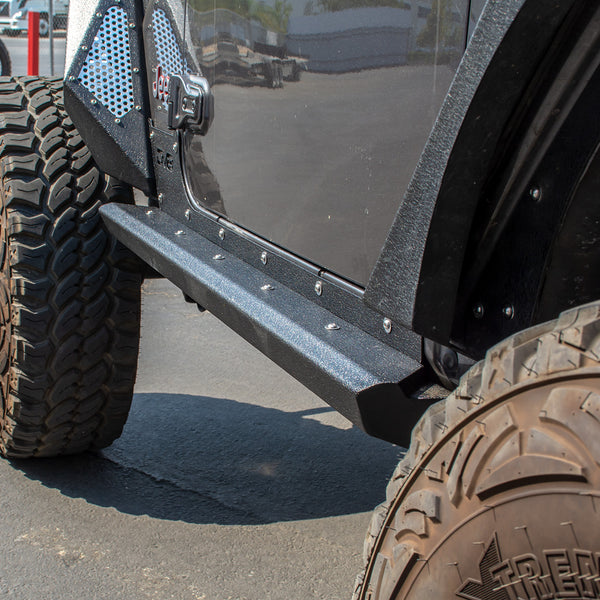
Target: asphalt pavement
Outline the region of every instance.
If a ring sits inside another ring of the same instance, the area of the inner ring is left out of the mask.
[[[53,59],[54,69],[52,68],[49,38],[41,38],[39,44],[39,75],[47,76],[52,75],[62,75],[64,70],[66,40],[63,34],[55,34],[58,36],[54,38],[54,55]],[[11,58],[12,70],[12,75],[27,75],[27,63],[28,41],[25,35],[14,37],[2,35],[1,38],[8,50]]]
[[[0,595],[17,599],[94,599],[265,600],[348,599],[361,562],[362,542],[372,508],[383,498],[385,483],[395,465],[400,449],[364,435],[209,314],[186,303],[178,290],[165,280],[152,280],[144,284],[142,338],[136,391],[129,419],[121,438],[105,451],[61,459],[0,462]]]

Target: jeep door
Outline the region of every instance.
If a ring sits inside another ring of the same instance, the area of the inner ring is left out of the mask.
[[[232,222],[306,260],[361,286],[365,285],[465,48],[469,25],[469,0],[233,0],[184,0],[171,0],[163,13],[177,15],[178,34],[185,39],[186,55],[178,68],[201,72],[209,81],[215,98],[215,119],[207,135],[184,134],[183,157],[190,201],[198,208],[216,212]],[[157,2],[154,11],[166,4]]]

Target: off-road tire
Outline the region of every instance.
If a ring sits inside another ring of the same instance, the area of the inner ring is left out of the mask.
[[[489,350],[484,360],[473,367],[447,399],[432,406],[414,429],[411,445],[388,485],[386,501],[375,511],[365,543],[366,570],[356,581],[354,599],[503,600],[554,598],[600,598],[600,301],[563,313],[557,321],[543,324],[511,337]]]
[[[100,172],[63,107],[61,81],[34,78],[0,79],[0,350],[0,453],[10,457],[53,456],[104,447],[119,437],[129,412],[137,363],[140,313],[140,270],[135,257],[106,232],[98,212],[99,205],[107,201],[132,202],[131,189]]]

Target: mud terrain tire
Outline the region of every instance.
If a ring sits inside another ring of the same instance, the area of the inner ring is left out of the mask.
[[[600,301],[563,313],[557,321],[543,324],[514,336],[489,350],[484,361],[472,367],[449,398],[431,407],[414,430],[410,449],[397,467],[388,486],[386,501],[375,511],[365,543],[366,570],[357,580],[354,598],[363,600],[418,599],[516,600],[520,598],[600,598],[600,328]]]
[[[119,436],[129,412],[137,363],[140,310],[140,271],[136,259],[105,231],[98,210],[101,203],[111,201],[132,202],[131,189],[100,172],[62,105],[62,81],[31,78],[0,78],[0,453],[12,457],[53,456],[104,447]]]

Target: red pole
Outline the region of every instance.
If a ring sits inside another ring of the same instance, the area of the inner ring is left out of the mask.
[[[39,12],[28,11],[28,75],[32,75],[36,76],[39,75]]]

